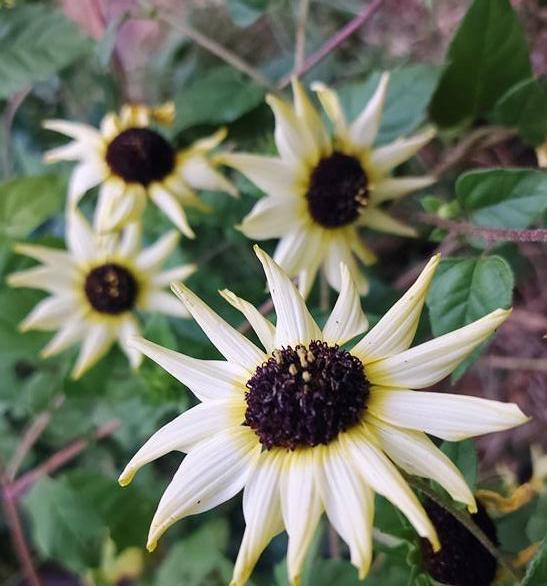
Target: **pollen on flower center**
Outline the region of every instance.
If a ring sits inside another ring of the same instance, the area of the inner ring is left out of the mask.
[[[320,160],[311,174],[306,196],[309,213],[316,222],[326,228],[337,228],[353,222],[358,216],[361,209],[368,204],[368,178],[359,161],[354,157],[335,151],[331,155]]]
[[[128,182],[135,182],[146,186],[155,181],[160,181],[173,171],[175,164],[175,152],[169,142],[158,133],[147,128],[131,128],[122,132],[109,144],[106,154],[106,160],[113,173]]]
[[[92,307],[98,312],[116,315],[131,309],[134,305],[138,291],[138,284],[135,278],[129,270],[124,267],[114,263],[99,266],[91,270],[86,277],[84,287],[87,298]]]
[[[331,346],[321,341],[312,341],[307,347],[299,345],[294,348],[289,346],[273,352],[272,356],[258,368],[247,383],[245,424],[255,431],[265,449],[280,447],[291,449],[328,443],[338,435],[359,422],[365,409],[369,391],[369,385],[361,361],[347,351],[336,346]]]

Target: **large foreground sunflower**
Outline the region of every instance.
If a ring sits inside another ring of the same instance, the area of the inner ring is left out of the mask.
[[[57,354],[74,344],[81,343],[81,348],[72,375],[77,379],[101,358],[117,340],[134,368],[139,367],[143,354],[128,345],[128,339],[141,332],[134,310],[154,311],[174,316],[187,317],[187,311],[164,288],[174,279],[184,279],[195,270],[194,265],[185,265],[162,271],[163,264],[179,242],[178,231],[172,230],[148,248],[141,249],[141,230],[139,224],[129,224],[119,236],[96,236],[78,211],[74,210],[67,217],[67,251],[29,244],[16,245],[15,251],[40,261],[42,265],[11,274],[8,278],[8,284],[15,287],[27,287],[44,290],[52,294],[36,306],[20,325],[22,331],[34,330],[58,331],[42,351],[42,356],[47,357]]]
[[[191,238],[195,236],[187,221],[184,207],[194,207],[207,212],[208,208],[195,194],[194,189],[222,190],[236,196],[235,187],[217,171],[208,153],[224,139],[226,132],[223,128],[211,136],[197,141],[187,148],[177,151],[166,138],[151,126],[153,122],[170,123],[174,116],[174,105],[168,104],[154,109],[139,105],[125,105],[118,114],[110,112],[103,118],[100,129],[84,124],[61,120],[50,120],[45,122],[44,127],[71,137],[73,141],[63,146],[48,151],[45,156],[46,161],[75,160],[79,161],[73,172],[69,186],[69,204],[74,207],[88,190],[100,184],[99,198],[95,216],[95,227],[100,232],[114,231],[139,218],[149,197],[182,233]]]
[[[305,294],[309,290],[321,265],[331,286],[339,290],[341,286],[339,264],[343,261],[347,265],[360,293],[367,293],[368,285],[356,259],[367,265],[375,262],[375,254],[363,243],[358,230],[363,227],[404,236],[415,235],[414,229],[394,219],[381,209],[382,204],[429,185],[435,180],[429,176],[392,178],[391,171],[410,158],[434,136],[431,127],[409,138],[401,138],[390,144],[378,147],[373,146],[379,129],[389,78],[388,74],[383,74],[373,96],[355,120],[348,124],[336,93],[321,84],[315,84],[314,88],[333,126],[332,139],[299,81],[293,80],[294,107],[274,96],[268,96],[267,100],[276,118],[275,141],[280,157],[270,157],[239,153],[221,155],[222,162],[239,170],[267,194],[243,221],[240,228],[251,239],[281,238],[273,257],[291,277],[300,276],[300,290]]]
[[[368,328],[348,269],[341,265],[341,291],[335,308],[321,331],[289,277],[263,251],[256,251],[264,267],[278,320],[275,327],[250,304],[225,289],[222,296],[246,316],[264,347],[263,351],[218,316],[185,286],[176,283],[172,288],[226,360],[198,360],[138,338],[133,345],[190,388],[201,402],[162,428],[137,452],[120,477],[120,484],[127,485],[140,467],[174,449],[188,453],[162,497],[150,528],[148,547],[151,551],[167,528],[179,519],[211,509],[244,489],[243,504],[246,528],[233,575],[232,585],[245,584],[267,543],[285,527],[289,535],[288,568],[291,583],[297,584],[303,561],[323,510],[349,547],[352,562],[364,578],[371,564],[374,491],[385,496],[406,515],[418,533],[438,548],[439,542],[433,525],[397,468],[437,481],[454,498],[476,511],[475,499],[458,470],[425,433],[451,441],[512,427],[527,421],[517,405],[463,396],[409,390],[424,388],[444,378],[506,319],[510,312],[500,309],[465,327],[410,349],[429,284],[439,259],[434,257],[408,292],[396,303],[370,332],[349,351],[341,346]]]

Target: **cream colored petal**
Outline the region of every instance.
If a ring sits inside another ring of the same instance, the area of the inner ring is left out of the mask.
[[[453,499],[467,505],[471,513],[476,512],[477,508],[474,496],[457,467],[452,462],[423,432],[398,428],[382,421],[367,413],[366,418],[367,425],[371,426],[383,449],[394,463],[409,474],[434,480],[444,488]]]
[[[209,339],[226,359],[243,367],[253,372],[265,359],[265,354],[260,350],[249,340],[219,316],[182,283],[174,283],[171,288],[183,303]]]
[[[416,177],[406,176],[399,178],[389,178],[383,179],[374,185],[370,192],[370,200],[372,205],[376,206],[386,201],[397,199],[410,193],[427,187],[435,182],[436,178],[432,176],[424,176]]]
[[[135,475],[142,467],[172,451],[188,452],[199,443],[217,433],[241,424],[243,420],[245,405],[243,400],[218,400],[202,403],[186,411],[161,428],[140,448],[127,465],[119,478],[119,483],[123,486],[128,485],[133,479]]]
[[[237,191],[233,184],[214,168],[213,164],[204,155],[196,154],[185,158],[180,167],[180,173],[186,182],[195,189],[215,191],[223,191],[233,196],[237,196]]]
[[[338,96],[335,91],[331,89],[324,84],[319,82],[314,82],[311,87],[315,91],[322,106],[333,125],[335,139],[344,147],[349,147],[351,143],[350,141],[348,124],[340,102]]]
[[[95,211],[98,217],[96,225],[99,232],[116,232],[123,228],[128,224],[140,221],[143,212],[146,206],[147,200],[146,190],[140,184],[128,184],[123,193],[118,200],[111,200],[110,205],[106,214],[99,216],[99,210]]]
[[[435,130],[429,127],[421,132],[407,138],[401,138],[388,145],[377,148],[371,153],[369,163],[374,172],[374,176],[382,176],[387,174],[396,167],[402,163],[408,160],[414,155],[435,136]]]
[[[231,586],[242,586],[247,582],[260,555],[273,537],[283,530],[280,502],[279,485],[282,468],[283,459],[282,455],[274,450],[262,453],[255,467],[251,472],[244,491],[243,506],[246,526],[234,569]]]
[[[351,457],[351,461],[355,463],[365,482],[369,486],[377,493],[383,496],[404,514],[420,536],[429,540],[435,550],[440,549],[440,543],[434,527],[416,496],[398,471],[377,446],[377,440],[366,427],[360,427],[340,436],[340,443]]]
[[[87,221],[81,213],[76,209],[72,209],[67,212],[66,221],[66,239],[67,247],[75,258],[81,262],[87,262],[93,259],[97,256],[97,241],[93,232]]]
[[[229,362],[217,360],[204,360],[196,359],[166,348],[142,338],[137,338],[130,341],[133,346],[155,362],[180,382],[188,387],[201,402],[222,399],[228,399],[243,395],[248,374],[246,370]]]
[[[100,125],[101,134],[106,140],[110,141],[116,137],[120,133],[122,129],[119,119],[118,115],[112,112],[108,112],[103,118]]]
[[[116,249],[117,254],[126,258],[134,258],[140,250],[141,244],[142,226],[140,222],[134,222],[125,226],[120,236]]]
[[[118,335],[118,341],[122,350],[127,357],[132,368],[135,369],[139,368],[142,361],[142,353],[130,345],[129,341],[137,336],[141,334],[140,326],[133,315],[129,315],[119,324]]]
[[[279,238],[291,230],[295,230],[302,229],[300,208],[299,202],[295,199],[291,200],[290,199],[284,200],[268,196],[261,199],[255,204],[251,212],[246,216],[238,227],[247,237],[251,239],[262,240],[272,238]]]
[[[280,489],[282,513],[284,522],[289,538],[287,554],[287,562],[290,584],[298,584],[303,564],[315,533],[322,513],[321,499],[317,488],[314,470],[313,448],[292,451],[285,456],[284,468],[281,478]]]
[[[210,135],[202,138],[192,143],[188,150],[195,152],[206,152],[211,150],[219,146],[226,137],[228,133],[227,128],[222,127]]]
[[[290,199],[294,197],[297,189],[297,180],[296,175],[291,166],[289,165],[280,158],[263,156],[244,153],[222,153],[218,158],[219,162],[235,169],[242,173],[260,189],[272,197],[280,199]]]
[[[210,510],[235,496],[245,485],[250,472],[260,453],[260,445],[254,433],[249,428],[238,426],[216,434],[196,445],[185,458],[161,499],[150,528],[147,547],[151,551],[156,547],[158,539],[173,524],[184,517]]]
[[[109,326],[102,323],[88,325],[84,336],[76,363],[71,374],[73,379],[78,379],[108,352],[115,338],[115,334]]]
[[[360,298],[348,269],[346,265],[340,264],[341,276],[341,290],[334,308],[327,321],[323,329],[323,339],[330,344],[337,344],[341,345],[358,335],[366,331],[368,327],[368,321],[362,310]]]
[[[376,325],[352,350],[365,363],[397,354],[409,348],[414,338],[424,304],[433,276],[440,261],[440,255],[435,255],[430,260],[415,282],[399,301],[395,303]]]
[[[73,270],[70,266],[63,270],[58,267],[44,266],[38,266],[33,268],[13,273],[7,276],[6,280],[9,286],[14,287],[25,287],[43,290],[52,293],[62,295],[69,295],[74,289],[74,279]]]
[[[307,94],[302,85],[296,77],[292,77],[292,87],[294,103],[294,108],[297,116],[310,133],[321,156],[325,156],[331,153],[332,147],[330,139],[322,121],[316,109],[312,104]]]
[[[151,289],[141,303],[139,308],[151,313],[157,312],[166,315],[188,319],[190,315],[186,308],[175,295],[170,292],[155,289]]]
[[[106,175],[100,165],[92,161],[87,161],[77,165],[74,169],[70,178],[68,186],[68,200],[69,204],[75,206],[80,200],[84,194],[105,179]]]
[[[119,214],[117,211],[122,204],[125,194],[127,186],[125,182],[116,176],[107,179],[100,187],[98,197],[97,205],[95,210],[93,223],[95,230],[99,233],[106,233],[114,230],[116,223],[119,223]]]
[[[38,245],[26,244],[16,244],[14,247],[15,252],[29,257],[54,267],[65,268],[74,265],[74,262],[71,256],[64,250],[57,249]]]
[[[195,191],[191,188],[181,175],[175,173],[164,179],[162,183],[163,187],[173,194],[182,206],[198,210],[204,213],[208,213],[212,212],[212,207],[202,201]]]
[[[298,289],[303,298],[307,298],[313,286],[320,267],[324,261],[326,253],[326,247],[323,245],[316,256],[310,259],[306,266],[298,273],[297,278]]]
[[[317,455],[317,474],[318,484],[324,508],[331,523],[337,532],[349,546],[351,563],[358,569],[359,579],[364,579],[369,571],[372,558],[372,529],[374,509],[374,496],[372,491],[363,481],[351,462],[351,453],[343,449],[338,442],[332,442],[326,447],[320,446],[313,448]]]
[[[150,188],[150,197],[155,204],[160,208],[176,227],[188,238],[195,238],[195,234],[189,225],[184,211],[181,205],[173,194],[164,188],[160,184],[156,184]]]
[[[293,347],[298,344],[307,344],[313,340],[321,340],[321,331],[307,308],[304,300],[292,282],[283,271],[265,252],[255,245],[254,249],[264,269],[277,317],[275,344],[277,348],[289,345]]]
[[[361,148],[368,148],[372,146],[375,140],[379,130],[386,97],[389,79],[389,73],[385,72],[380,77],[378,85],[374,93],[362,111],[350,126],[350,137],[353,144]]]
[[[354,230],[352,235],[349,239],[350,246],[352,251],[357,257],[365,266],[369,266],[375,264],[378,259],[375,253],[366,245],[357,231],[358,230]]]
[[[410,388],[414,389],[427,387],[441,380],[453,371],[477,346],[488,338],[509,316],[511,311],[499,309],[464,327],[389,357],[381,359],[366,365],[366,372],[368,380],[373,384],[391,387]]]
[[[119,117],[122,128],[139,127],[147,127],[150,123],[150,116],[151,112],[150,108],[142,104],[133,103],[123,105],[120,111]]]
[[[180,233],[175,230],[170,230],[155,242],[141,251],[137,258],[136,263],[141,270],[146,273],[157,271],[161,268],[167,259],[176,248],[180,240]]]
[[[243,314],[252,327],[267,352],[270,353],[275,349],[275,326],[261,314],[256,307],[247,301],[237,296],[232,292],[227,289],[218,292],[224,299]]]
[[[190,276],[195,273],[197,269],[197,265],[193,264],[189,264],[187,265],[181,265],[164,271],[153,277],[152,282],[154,286],[161,287],[169,285],[172,281],[185,281]]]
[[[81,316],[72,316],[65,321],[65,323],[41,351],[40,354],[43,358],[48,358],[61,352],[78,342],[85,336],[86,330],[85,326],[80,317]]]
[[[339,292],[342,286],[340,267],[341,263],[346,265],[350,273],[360,295],[362,296],[368,294],[369,285],[368,280],[364,274],[363,270],[359,267],[352,253],[352,241],[351,232],[348,231],[332,237],[328,244],[328,252],[323,267],[326,277],[330,285]]]
[[[304,225],[300,224],[282,236],[275,250],[274,259],[289,276],[294,276],[309,265],[313,263],[316,257],[324,258],[325,254],[324,231],[310,224]]]
[[[363,212],[358,221],[359,225],[381,232],[406,237],[414,237],[418,234],[415,229],[395,219],[379,208],[367,207]]]
[[[25,318],[19,327],[21,331],[36,330],[45,330],[45,331],[57,329],[66,321],[67,317],[74,314],[77,309],[77,304],[73,296],[63,295],[64,296],[57,295],[41,300]]]
[[[525,423],[529,420],[515,403],[506,403],[474,397],[452,394],[373,387],[366,409],[373,415],[386,422],[396,426],[425,432],[448,441],[459,441],[467,438],[512,428]]]
[[[92,151],[87,144],[79,141],[72,141],[62,146],[51,149],[45,152],[43,158],[45,163],[53,163],[61,161],[70,161],[90,158]]]
[[[60,133],[82,142],[88,143],[91,149],[99,147],[103,144],[103,140],[99,131],[93,127],[86,124],[78,123],[64,120],[54,119],[44,121],[43,127],[49,130]]]

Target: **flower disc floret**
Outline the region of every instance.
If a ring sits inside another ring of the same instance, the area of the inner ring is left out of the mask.
[[[102,313],[115,314],[119,314],[132,309],[135,303],[138,292],[138,283],[130,270],[116,263],[109,263],[93,268],[86,277],[84,287],[86,296],[89,302],[94,309]]]

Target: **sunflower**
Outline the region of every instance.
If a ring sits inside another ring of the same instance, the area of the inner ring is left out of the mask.
[[[259,348],[227,323],[181,283],[171,287],[226,360],[198,360],[138,338],[131,343],[190,389],[202,403],[188,410],[155,433],[136,454],[120,476],[120,484],[127,485],[142,466],[173,450],[188,453],[161,499],[150,528],[148,548],[153,551],[161,535],[178,519],[209,510],[227,500],[244,488],[243,505],[246,527],[231,583],[235,586],[246,583],[260,554],[274,536],[286,528],[288,535],[288,567],[291,583],[297,584],[306,552],[323,511],[349,547],[352,562],[363,578],[371,564],[374,491],[386,497],[405,514],[420,536],[428,539],[436,550],[439,544],[435,529],[396,466],[409,473],[436,480],[455,500],[465,503],[471,512],[477,511],[474,497],[458,470],[425,434],[452,441],[516,426],[528,420],[516,405],[477,398],[412,390],[424,388],[444,378],[509,316],[509,311],[500,309],[465,327],[410,349],[429,284],[440,258],[434,257],[408,292],[398,301],[366,336],[348,351],[345,344],[368,328],[348,267],[341,265],[341,291],[333,311],[321,331],[290,278],[268,255],[255,247],[264,268],[277,317],[276,327],[259,313],[254,306],[225,289],[220,294],[243,314],[253,327],[265,350]]]
[[[117,340],[133,367],[138,368],[143,354],[128,345],[128,339],[141,332],[134,310],[153,311],[180,317],[188,317],[187,311],[164,288],[172,279],[186,279],[196,268],[192,265],[185,265],[162,271],[162,266],[177,244],[180,236],[176,230],[172,230],[148,248],[141,249],[141,229],[138,223],[128,224],[119,235],[98,236],[93,233],[84,218],[76,209],[68,214],[66,239],[68,251],[21,243],[14,248],[17,252],[40,261],[42,265],[8,275],[8,284],[15,287],[27,287],[44,290],[52,294],[37,305],[19,326],[22,331],[35,330],[58,331],[42,351],[42,357],[48,357],[57,354],[74,344],[81,343],[81,349],[72,373],[73,378],[78,378],[101,358]]]
[[[109,113],[102,120],[100,130],[88,125],[61,120],[50,120],[45,122],[45,128],[64,134],[72,138],[72,142],[49,151],[45,154],[45,161],[75,160],[79,161],[71,176],[68,195],[70,206],[75,206],[87,191],[100,184],[98,203],[95,216],[95,227],[100,232],[114,231],[128,223],[139,219],[149,197],[184,235],[190,238],[196,237],[187,220],[183,207],[194,207],[206,212],[210,209],[197,196],[193,189],[220,190],[237,196],[234,186],[215,169],[213,158],[208,154],[226,137],[226,129],[221,129],[211,136],[194,142],[190,147],[177,151],[167,139],[155,129],[150,128],[152,122],[168,124],[174,119],[174,105],[170,103],[154,109],[139,105],[124,105],[119,114]]]
[[[243,173],[267,194],[244,219],[240,228],[247,237],[257,240],[280,238],[274,257],[291,277],[298,276],[300,290],[306,295],[313,282],[321,265],[330,285],[339,291],[341,286],[339,266],[341,261],[347,265],[361,295],[368,291],[368,282],[358,265],[357,259],[366,265],[374,264],[376,257],[359,236],[359,228],[364,227],[403,236],[415,236],[414,229],[394,219],[380,208],[382,203],[399,198],[434,182],[431,176],[391,178],[392,170],[411,157],[434,136],[434,130],[428,128],[417,134],[377,148],[373,145],[379,129],[389,78],[387,73],[382,75],[375,93],[357,118],[349,126],[336,93],[322,84],[313,86],[333,126],[333,138],[329,135],[320,117],[300,83],[293,79],[294,107],[273,95],[266,99],[274,113],[276,124],[274,135],[279,157],[269,157],[243,153],[223,154],[219,160]]]

